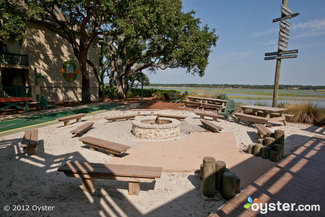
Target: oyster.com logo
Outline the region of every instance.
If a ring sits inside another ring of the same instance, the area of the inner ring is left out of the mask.
[[[249,209],[252,205],[253,204],[257,202],[259,200],[256,198],[254,198],[254,200],[249,196],[247,199],[248,203],[247,203],[243,206],[245,209]]]

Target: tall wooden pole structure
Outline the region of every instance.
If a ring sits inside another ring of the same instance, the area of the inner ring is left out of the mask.
[[[277,52],[265,53],[265,60],[276,60],[276,64],[275,75],[274,84],[273,99],[272,106],[275,107],[277,106],[279,87],[279,80],[280,74],[281,60],[284,59],[291,58],[295,58],[298,56],[296,55],[283,55],[285,54],[289,54],[298,53],[298,50],[287,50],[289,37],[290,28],[290,24],[285,20],[295,17],[299,15],[299,13],[292,14],[292,11],[287,8],[287,0],[282,0],[281,11],[281,17],[279,18],[273,19],[273,22],[277,22],[280,21],[280,26],[278,44],[278,48]],[[276,56],[271,56],[274,55]]]
[[[275,75],[274,86],[273,97],[272,106],[275,107],[277,106],[278,97],[279,85],[280,70],[281,64],[281,59],[277,59],[276,62]],[[282,0],[282,6],[287,7],[287,0]],[[282,11],[281,13],[281,17],[285,16]],[[278,52],[282,51],[279,48],[278,47]]]

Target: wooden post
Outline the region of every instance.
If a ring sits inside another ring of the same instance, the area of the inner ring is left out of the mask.
[[[129,182],[128,185],[128,194],[131,195],[138,195],[140,192],[140,182]]]
[[[268,159],[269,158],[270,150],[271,152],[271,147],[269,146],[263,146],[261,150],[261,157],[264,159]]]
[[[223,161],[216,161],[216,183],[215,181],[216,185],[216,189],[220,191],[221,191],[222,187],[222,177],[224,172],[226,168],[226,163]]]
[[[270,160],[276,162],[278,162],[280,159],[280,153],[274,150],[273,149],[270,153]]]
[[[227,201],[235,196],[236,184],[236,175],[231,172],[225,172],[223,175],[222,195]]]
[[[215,188],[215,159],[212,157],[204,157],[203,160],[203,172],[202,189],[202,194],[208,197],[213,197],[215,194],[216,193]]]
[[[281,157],[284,157],[284,144],[285,146],[284,142],[285,144],[284,139],[285,139],[284,136],[285,138],[284,131],[282,130],[275,130],[274,135],[275,139],[275,143],[280,144],[281,144],[281,149],[280,154],[281,152]]]
[[[283,145],[281,144],[274,144],[273,147],[274,150],[279,153],[280,157],[280,160],[282,158],[283,154]]]
[[[235,193],[240,193],[240,179],[236,174],[236,180]]]
[[[277,59],[276,62],[275,76],[274,85],[273,99],[272,106],[275,107],[277,106],[278,95],[279,83],[280,71],[281,63],[281,59]],[[287,0],[282,0],[282,6],[288,7],[287,6]],[[281,17],[283,17],[285,16],[282,12],[281,15]],[[278,49],[278,53],[279,52],[282,50]]]
[[[247,152],[248,154],[252,154],[253,152],[253,151],[255,144],[249,144],[248,149],[247,147]]]
[[[253,155],[258,156],[260,156],[261,152],[261,150],[263,146],[262,144],[255,144],[253,147]]]
[[[267,146],[271,146],[275,143],[275,139],[272,137],[265,137],[264,140],[264,144],[262,145]]]
[[[258,144],[263,144],[264,139],[258,139]]]

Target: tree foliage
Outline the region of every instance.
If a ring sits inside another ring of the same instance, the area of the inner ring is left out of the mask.
[[[128,18],[127,23],[136,23],[136,25],[119,26],[126,30],[120,35],[104,37],[108,48],[105,54],[109,71],[110,83],[112,89],[116,84],[120,97],[125,97],[130,87],[128,82],[133,75],[146,69],[153,71],[160,69],[175,68],[185,68],[188,73],[196,74],[203,76],[206,67],[208,63],[208,57],[211,51],[211,47],[216,45],[217,36],[214,34],[214,30],[210,30],[207,26],[201,28],[199,19],[194,18],[194,12],[185,13],[181,11],[182,6],[181,1],[165,0],[146,0],[141,3],[136,0],[137,4],[133,5],[133,10]]]
[[[24,13],[24,8],[19,5],[9,3],[8,0],[0,0],[0,41],[12,39],[13,40],[22,40],[23,37],[25,32],[26,26],[27,15],[28,14]]]
[[[147,69],[153,71],[158,69],[175,68],[181,67],[186,69],[188,73],[203,75],[208,62],[208,57],[211,51],[211,46],[215,46],[217,36],[206,26],[202,27],[199,19],[194,18],[194,12],[187,13],[181,12],[182,4],[180,0],[81,0],[59,0],[55,1],[27,0],[11,1],[24,3],[15,9],[9,8],[1,9],[1,23],[2,27],[7,19],[18,23],[19,31],[10,26],[0,34],[10,38],[17,32],[25,30],[24,21],[33,22],[50,30],[69,42],[73,49],[74,54],[79,63],[82,79],[82,98],[84,102],[90,101],[89,76],[88,66],[90,66],[101,88],[100,92],[103,92],[102,81],[102,76],[88,55],[89,48],[100,39],[105,40],[107,50],[105,54],[107,61],[106,65],[110,72],[111,86],[117,85],[120,96],[125,97],[128,90],[139,73]],[[6,4],[1,0],[0,0],[0,4]]]

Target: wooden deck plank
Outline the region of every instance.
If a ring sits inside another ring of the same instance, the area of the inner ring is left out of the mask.
[[[281,201],[282,202],[301,204],[319,204],[321,208],[320,212],[282,212],[278,211],[270,212],[271,216],[323,216],[325,215],[325,210],[322,208],[325,204],[325,178],[324,174],[325,170],[325,160],[325,153],[322,149],[324,146],[324,139],[318,138],[312,138],[303,146],[302,146],[274,167],[248,187],[239,195],[226,203],[218,212],[213,215],[214,217],[227,215],[232,216],[237,216],[240,212],[242,216],[260,216],[259,212],[253,212],[245,210],[242,206],[247,203],[247,199],[250,195],[253,198],[259,198],[258,202],[260,203]]]

